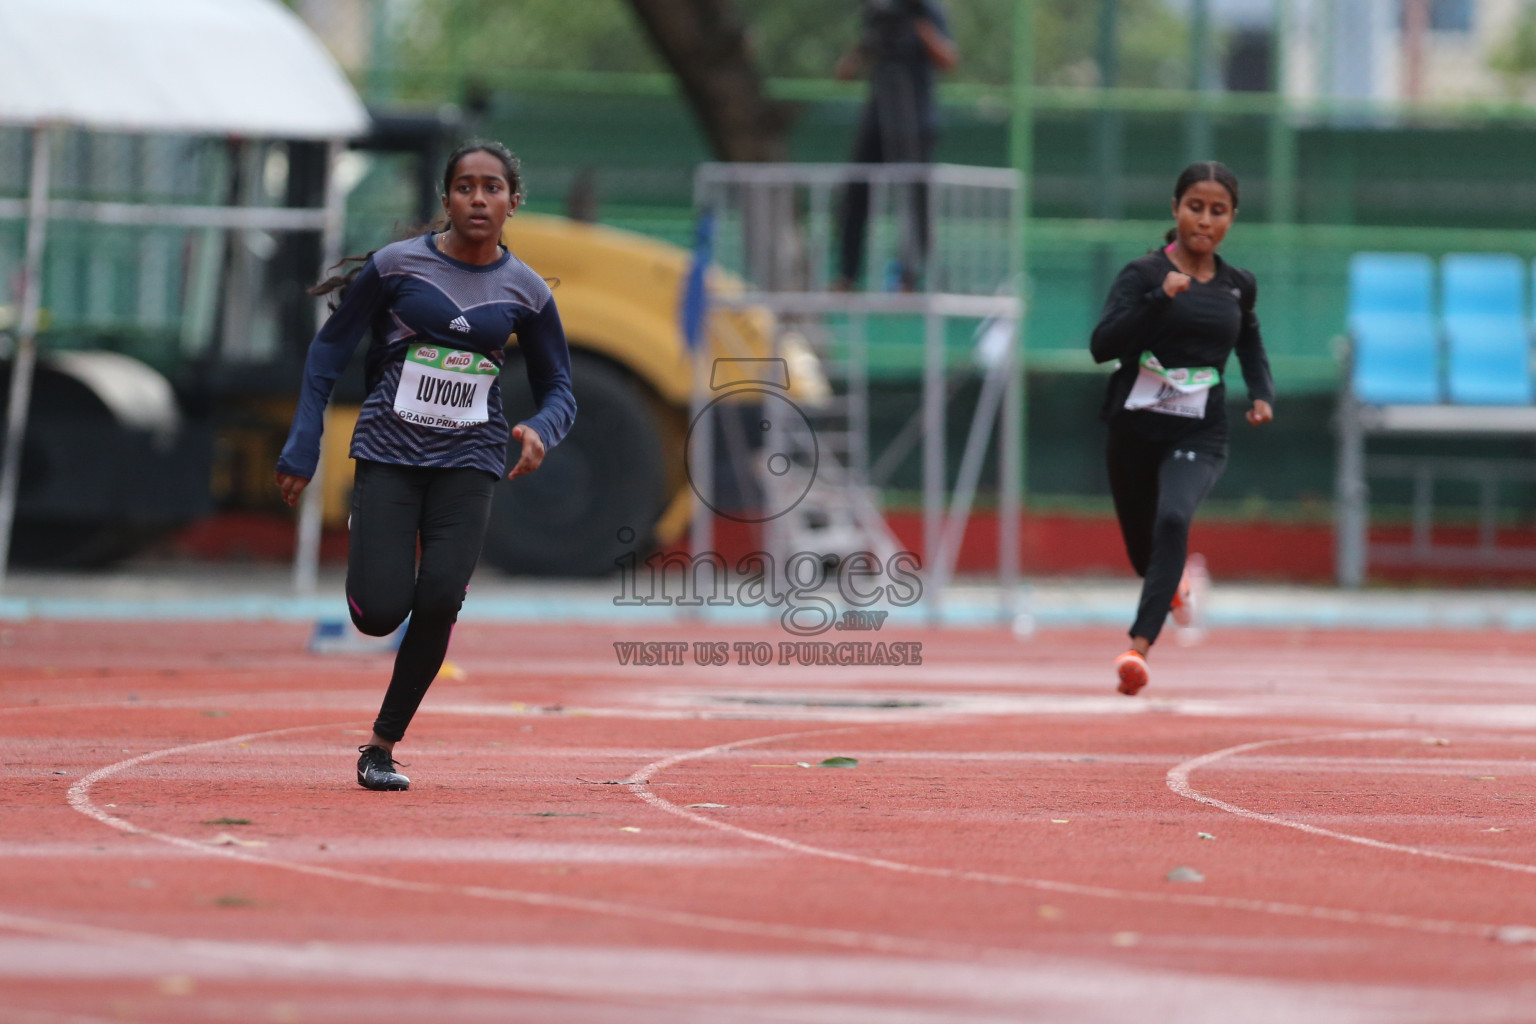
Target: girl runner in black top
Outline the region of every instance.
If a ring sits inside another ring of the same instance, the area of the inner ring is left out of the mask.
[[[1128,263],[1115,280],[1090,343],[1095,362],[1120,361],[1109,381],[1102,414],[1109,427],[1107,459],[1112,496],[1130,562],[1144,581],[1136,619],[1130,631],[1133,646],[1115,660],[1120,692],[1134,696],[1149,680],[1147,656],[1171,610],[1178,621],[1187,622],[1192,600],[1185,566],[1192,515],[1225,468],[1228,446],[1224,375],[1229,357],[1235,349],[1252,405],[1245,417],[1252,426],[1272,421],[1273,384],[1255,313],[1256,283],[1253,274],[1225,263],[1216,253],[1233,221],[1239,201],[1238,180],[1223,164],[1212,161],[1192,165],[1177,178],[1172,205],[1177,225],[1169,232],[1166,247]]]
[[[494,488],[504,472],[512,478],[534,471],[570,428],[576,414],[566,339],[550,288],[542,278],[499,244],[503,225],[522,199],[518,162],[500,143],[474,141],[451,154],[445,171],[443,201],[448,227],[386,246],[365,258],[354,273],[330,279],[313,291],[320,294],[342,288],[342,300],[310,346],[298,410],[277,467],[276,483],[292,506],[316,471],[325,404],[363,335],[372,332],[366,375],[368,388],[349,451],[355,461],[346,592],[352,621],[363,632],[384,637],[410,617],[371,739],[360,749],[357,782],[368,789],[404,790],[411,781],[397,770],[392,754],[440,667],[485,536]],[[503,414],[498,377],[511,334],[517,335],[539,411],[510,430]],[[509,436],[521,451],[507,474]]]

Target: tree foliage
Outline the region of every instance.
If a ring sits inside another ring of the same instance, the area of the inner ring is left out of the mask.
[[[389,60],[410,92],[431,91],[437,82],[448,83],[508,71],[566,71],[651,72],[664,70],[625,0],[422,0],[393,26],[393,50]],[[450,87],[442,98],[454,98]]]
[[[1512,93],[1520,93],[1530,88],[1536,76],[1536,7],[1527,4],[1522,9],[1513,31],[1494,48],[1490,58],[1490,67],[1501,76]]]
[[[391,62],[418,98],[456,98],[456,84],[478,76],[490,79],[509,71],[664,71],[627,0],[418,0],[396,24]],[[839,56],[853,43],[858,29],[859,0],[737,0],[760,72],[769,77],[828,78]],[[1186,27],[1162,0],[1120,0],[1121,84],[1129,86],[1180,86],[1186,79]],[[1038,0],[1036,57],[1037,79],[1043,84],[1095,85],[1099,5],[1088,0]],[[1006,85],[1012,76],[1014,0],[942,0],[963,59],[952,81]]]

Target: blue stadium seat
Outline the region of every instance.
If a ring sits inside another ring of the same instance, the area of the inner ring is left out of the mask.
[[[1492,405],[1530,405],[1536,397],[1532,388],[1530,342],[1525,301],[1526,271],[1519,257],[1505,254],[1457,254],[1446,256],[1442,263],[1443,315],[1447,340],[1447,374],[1449,398],[1454,403]]]
[[[1353,344],[1352,391],[1365,404],[1433,404],[1441,401],[1438,332],[1432,309],[1434,267],[1429,257],[1418,254],[1394,253],[1358,253],[1351,259],[1348,325]]]

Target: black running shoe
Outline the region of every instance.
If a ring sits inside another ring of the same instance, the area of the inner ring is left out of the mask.
[[[392,757],[389,751],[375,745],[366,745],[358,748],[361,754],[357,766],[357,777],[359,785],[370,790],[393,791],[409,790],[410,779],[394,769],[398,763]]]

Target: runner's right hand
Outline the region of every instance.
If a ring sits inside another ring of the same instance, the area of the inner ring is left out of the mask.
[[[1171,298],[1189,289],[1192,279],[1188,275],[1175,271],[1169,271],[1166,276],[1162,286],[1166,294]]]
[[[279,471],[276,475],[276,483],[282,493],[283,500],[290,506],[294,506],[309,482],[309,478],[286,474]]]

